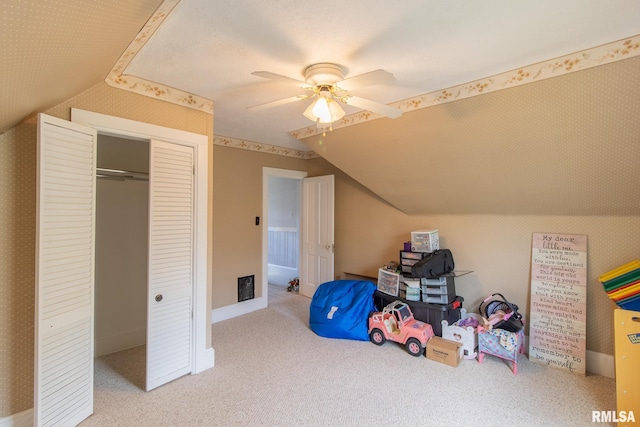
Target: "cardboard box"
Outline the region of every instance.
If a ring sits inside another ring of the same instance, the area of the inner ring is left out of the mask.
[[[459,364],[463,356],[463,344],[458,342],[451,341],[437,336],[434,336],[428,341],[426,351],[426,356],[428,359],[443,363],[456,368]]]

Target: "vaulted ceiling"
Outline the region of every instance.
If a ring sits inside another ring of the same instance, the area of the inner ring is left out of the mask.
[[[213,113],[216,137],[236,141],[248,141],[302,151],[313,150],[405,213],[471,213],[628,215],[640,213],[637,171],[640,141],[637,113],[639,107],[640,3],[634,0],[595,2],[572,0],[453,2],[411,0],[396,2],[377,0],[306,2],[282,0],[259,2],[247,0],[115,0],[108,2],[6,0],[2,7],[0,38],[2,45],[0,131],[6,130],[33,113],[47,109],[103,81],[112,86]],[[298,101],[255,112],[248,107],[305,93],[296,86],[251,75],[255,71],[267,71],[304,81],[304,68],[319,61],[342,65],[347,78],[383,68],[395,76],[394,83],[362,87],[353,94],[401,109],[402,117],[392,120],[346,105],[347,114],[324,138],[302,114],[309,101]]]

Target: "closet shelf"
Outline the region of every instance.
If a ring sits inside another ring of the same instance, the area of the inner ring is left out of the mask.
[[[142,172],[130,171],[114,169],[100,168],[96,168],[96,178],[100,179],[119,180],[128,180],[149,181],[149,174]]]

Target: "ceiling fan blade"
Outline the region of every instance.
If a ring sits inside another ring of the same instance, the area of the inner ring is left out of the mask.
[[[300,80],[295,79],[285,76],[266,71],[256,71],[250,74],[276,81],[284,82],[295,85],[302,88],[308,88],[313,86]]]
[[[373,71],[361,74],[344,80],[338,83],[337,86],[344,90],[353,90],[361,87],[379,84],[389,84],[395,82],[395,78],[392,73],[379,69]]]
[[[282,99],[246,108],[249,110],[257,111],[282,105],[306,99],[310,97],[309,95],[299,95],[291,97]]]
[[[393,107],[380,103],[367,99],[355,96],[347,96],[341,99],[346,104],[355,106],[390,118],[397,118],[401,116],[402,112],[400,109]]]

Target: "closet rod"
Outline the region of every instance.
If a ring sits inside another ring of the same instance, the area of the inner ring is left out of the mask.
[[[130,180],[149,181],[149,173],[113,169],[101,168],[96,168],[96,177],[99,179],[122,180]]]

